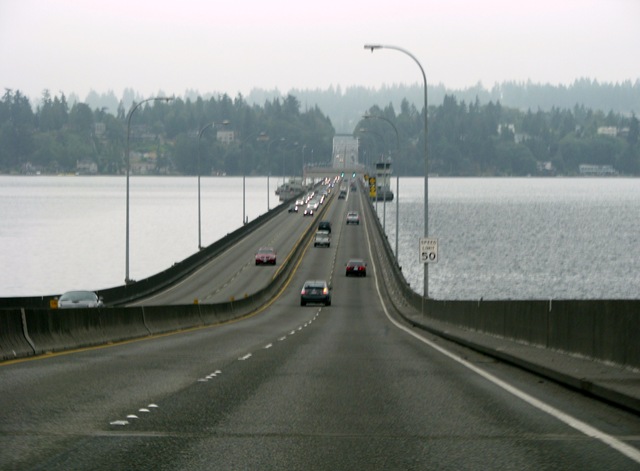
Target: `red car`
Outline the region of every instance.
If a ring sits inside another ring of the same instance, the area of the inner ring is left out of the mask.
[[[272,265],[276,265],[276,252],[273,248],[269,247],[262,247],[258,249],[258,250],[255,256],[255,265],[264,265],[268,264]]]
[[[359,259],[350,259],[346,265],[346,276],[357,276],[366,277],[366,270],[367,264],[363,260]]]

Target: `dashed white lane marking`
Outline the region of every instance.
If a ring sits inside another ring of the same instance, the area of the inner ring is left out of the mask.
[[[151,403],[145,408],[140,408],[137,412],[149,413],[153,410],[159,408],[158,404]],[[130,424],[129,420],[116,420],[110,422],[110,425],[117,426],[125,426]],[[138,415],[132,414],[128,414],[125,418],[132,420],[139,419]]]
[[[127,415],[127,420],[119,420],[111,421],[109,425],[116,426],[125,426],[130,424],[129,420],[139,420],[139,416],[132,414]],[[197,382],[207,382],[221,374],[222,370],[217,370],[203,377],[198,379]],[[320,309],[312,319],[296,329],[289,332],[289,335],[293,335],[311,324],[313,320],[317,319],[320,312]],[[147,414],[151,412],[151,410],[158,408],[159,406],[153,403],[144,408],[139,408],[138,413]],[[252,353],[248,353],[238,358],[239,361],[245,361],[252,357]],[[269,349],[273,347],[273,343],[268,343],[262,348]],[[287,339],[287,335],[283,335],[276,340],[283,341]]]

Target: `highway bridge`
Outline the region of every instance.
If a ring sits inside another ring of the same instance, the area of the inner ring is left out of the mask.
[[[368,469],[639,469],[640,447],[638,348],[617,331],[618,342],[597,342],[588,334],[599,321],[594,309],[622,312],[618,328],[629,331],[637,304],[604,300],[600,303],[501,302],[454,302],[423,299],[406,286],[363,187],[342,199],[330,196],[316,216],[308,217],[278,209],[156,277],[102,293],[110,306],[104,309],[55,310],[40,306],[15,306],[16,301],[5,300],[0,311],[0,347],[4,360],[0,365],[0,469],[156,469],[160,470],[221,469]],[[327,279],[332,285],[332,306],[300,306],[300,288],[307,279]],[[319,219],[332,222],[331,247],[313,247],[311,240]],[[259,246],[276,247],[276,266],[255,266],[254,253]],[[367,260],[367,277],[346,277],[344,265],[350,257]],[[361,224],[345,225],[346,211],[359,211]],[[557,313],[569,332],[562,333],[550,313]],[[589,348],[592,354],[569,355]],[[617,361],[603,362],[600,357],[614,357]],[[573,319],[582,308],[582,322]]]

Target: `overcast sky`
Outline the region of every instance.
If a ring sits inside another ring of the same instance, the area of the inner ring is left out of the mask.
[[[605,83],[640,79],[640,0],[366,0],[98,0],[0,0],[0,87],[20,91],[31,98],[39,98],[46,88],[54,95],[75,93],[83,101],[91,89],[101,93],[113,90],[118,98],[127,87],[143,95],[165,94],[182,96],[188,90],[246,95],[253,87],[288,92],[291,88],[310,89],[357,85],[377,88],[382,85],[423,83],[421,73],[410,57],[394,50],[364,51],[364,43],[393,44],[409,51],[421,62],[430,84],[442,83],[449,89],[464,88],[481,82],[485,87],[511,80],[568,85],[578,78],[591,78]]]

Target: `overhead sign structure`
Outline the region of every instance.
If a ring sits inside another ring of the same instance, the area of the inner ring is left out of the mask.
[[[420,238],[420,245],[419,249],[420,255],[420,259],[421,263],[437,263],[438,259],[438,242],[437,238]]]

